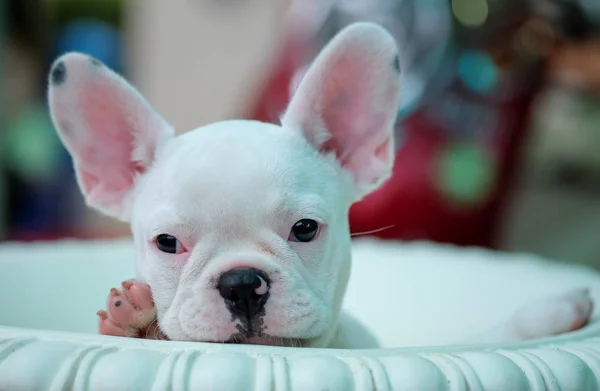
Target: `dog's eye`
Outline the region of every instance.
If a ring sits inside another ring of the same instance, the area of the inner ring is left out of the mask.
[[[184,252],[184,249],[179,240],[173,236],[168,234],[159,234],[156,239],[156,245],[159,250],[166,253],[173,254],[179,254]]]
[[[313,240],[317,235],[319,231],[319,224],[315,220],[307,219],[303,219],[295,223],[291,231],[289,240],[297,242],[309,242]]]

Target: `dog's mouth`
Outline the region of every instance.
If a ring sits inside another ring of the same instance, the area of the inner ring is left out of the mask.
[[[305,347],[309,346],[309,339],[293,338],[287,338],[270,336],[265,334],[259,335],[245,335],[239,334],[233,336],[227,341],[224,343],[233,344],[242,344],[263,345],[270,346],[293,347]]]

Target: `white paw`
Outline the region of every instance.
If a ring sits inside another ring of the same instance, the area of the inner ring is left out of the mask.
[[[559,334],[579,329],[587,324],[593,311],[594,304],[589,293],[589,289],[576,289],[567,292],[559,296],[543,299],[526,306],[517,311],[511,320],[511,329],[519,339],[532,339],[545,337]]]

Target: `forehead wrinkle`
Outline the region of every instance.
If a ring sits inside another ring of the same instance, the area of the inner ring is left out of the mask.
[[[256,132],[256,137],[247,138],[227,129],[216,129],[211,132],[191,132],[183,136],[166,157],[170,162],[162,165],[160,182],[164,185],[154,195],[154,202],[181,205],[180,211],[186,211],[186,215],[195,226],[201,220],[206,222],[231,217],[241,213],[271,214],[279,211],[312,214],[323,219],[327,218],[327,210],[319,205],[323,200],[332,198],[331,174],[326,168],[327,162],[312,157],[310,146],[296,138],[280,139],[275,131]],[[266,143],[266,138],[280,140],[274,144]],[[307,193],[313,194],[302,199],[296,198]],[[183,220],[184,216],[172,217]]]
[[[205,179],[201,182],[195,180],[195,185],[189,186],[187,190],[178,188],[171,204],[176,205],[179,212],[185,211],[187,219],[195,226],[200,226],[206,229],[219,231],[223,234],[231,234],[251,228],[261,219],[266,223],[275,206],[279,203],[282,197],[282,193],[279,186],[270,186],[268,181],[257,185],[253,179],[246,178],[235,183],[227,178],[217,175],[210,179]]]
[[[183,216],[175,209],[163,207],[160,207],[145,217],[147,222],[151,222],[149,227],[152,234],[157,235],[162,233],[177,234],[184,233],[187,237],[195,234],[195,225],[189,216]]]
[[[251,208],[256,205],[264,204],[266,198],[270,202],[275,199],[281,198],[281,191],[290,187],[290,180],[292,176],[286,165],[282,163],[280,153],[268,156],[260,155],[255,149],[248,147],[233,148],[224,153],[214,150],[197,159],[178,162],[178,173],[164,182],[169,184],[169,192],[174,194],[177,201],[186,203],[195,202],[209,203],[214,208],[227,208],[228,204],[236,204]]]
[[[293,193],[288,193],[287,196],[282,198],[278,205],[277,210],[281,213],[294,215],[299,218],[312,218],[324,222],[328,220],[330,210],[327,208],[321,195],[315,193],[307,194]]]

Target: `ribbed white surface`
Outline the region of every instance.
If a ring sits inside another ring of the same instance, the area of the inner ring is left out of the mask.
[[[423,243],[405,244],[362,241],[356,243],[354,269],[346,303],[347,310],[366,323],[375,333],[384,346],[406,346],[374,350],[320,350],[137,340],[96,335],[96,310],[103,307],[108,288],[133,275],[133,250],[127,241],[89,243],[67,242],[29,245],[7,244],[0,247],[0,324],[9,326],[0,328],[0,390],[317,390],[560,390],[586,391],[600,390],[600,322],[596,321],[581,331],[543,340],[507,345],[417,347],[421,345],[447,345],[483,330],[503,319],[524,302],[581,285],[590,286],[596,302],[600,300],[600,275],[590,269],[548,262],[532,256],[498,254],[476,249],[460,249]]]

